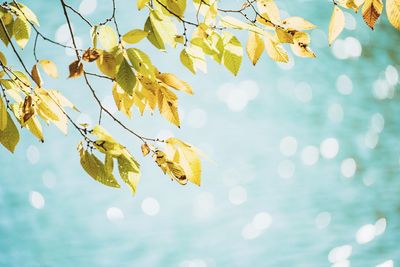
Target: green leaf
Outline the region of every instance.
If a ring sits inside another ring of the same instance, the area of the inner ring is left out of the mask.
[[[124,58],[120,66],[116,76],[116,81],[121,88],[130,95],[134,94],[133,93],[133,88],[135,87],[136,83],[136,77],[131,68],[131,67],[125,58]]]
[[[23,49],[25,47],[29,40],[31,32],[31,27],[29,23],[26,19],[19,16],[15,21],[13,27],[13,34],[18,45],[19,46]]]
[[[105,25],[102,25],[97,27],[97,38],[101,45],[106,51],[110,51],[111,50],[118,45],[118,37],[113,29],[109,26]]]
[[[229,33],[225,32],[223,36],[224,46],[224,50],[222,60],[222,64],[231,72],[236,76],[240,68],[240,67],[242,60],[243,54],[243,50],[240,41],[233,35]]]
[[[110,173],[110,168],[109,164],[108,167],[93,154],[88,152],[87,150],[80,149],[80,161],[81,165],[86,172],[95,180],[105,185],[116,188],[120,188],[119,184],[112,173],[112,169]]]
[[[133,194],[135,193],[140,179],[140,172],[139,165],[129,154],[129,153],[124,154],[126,155],[121,155],[121,156],[117,158],[119,172],[122,179],[131,189]]]
[[[147,37],[148,33],[148,32],[143,30],[137,29],[133,29],[135,30],[132,30],[123,35],[122,40],[130,44],[138,43],[139,42],[146,37]]]
[[[19,141],[19,133],[17,128],[15,124],[8,113],[7,114],[7,125],[5,129],[3,130],[0,129],[0,143],[8,150],[12,153],[14,152],[15,148]]]

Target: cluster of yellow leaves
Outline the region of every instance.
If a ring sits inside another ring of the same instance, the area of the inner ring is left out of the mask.
[[[112,87],[112,91],[115,103],[119,110],[130,118],[132,115],[132,107],[136,105],[141,115],[147,109],[153,112],[157,107],[162,116],[175,125],[179,127],[180,123],[178,111],[178,99],[173,90],[176,90],[192,94],[192,89],[189,84],[181,80],[175,75],[168,73],[161,73],[153,64],[147,54],[138,48],[128,47],[128,45],[137,43],[143,39],[152,35],[154,44],[161,48],[165,44],[158,39],[166,31],[154,32],[137,29],[130,30],[122,36],[121,42],[119,42],[117,35],[111,27],[106,25],[93,26],[91,31],[93,48],[89,48],[83,55],[83,60],[89,62],[95,62],[100,72],[115,81]],[[74,61],[70,66],[70,77],[78,77],[83,74],[83,63],[80,61]],[[148,23],[158,23],[159,18],[165,16],[160,13],[157,18],[154,12],[149,18]],[[157,25],[154,29],[160,29]]]
[[[0,79],[0,83],[5,90],[5,93],[14,101],[10,105],[10,109],[21,127],[25,127],[36,137],[43,142],[44,138],[41,122],[40,122],[39,118],[48,125],[48,124],[52,123],[65,134],[67,133],[67,118],[65,114],[64,108],[68,107],[77,110],[75,106],[62,95],[59,91],[53,90],[49,90],[39,87],[34,87],[26,75],[19,71],[12,71],[13,76],[12,79],[4,77],[4,71],[0,72],[3,77]],[[1,118],[4,118],[3,124],[14,128],[13,122],[10,116],[10,114],[4,115],[8,111],[5,109],[1,109],[3,114],[2,114]],[[32,72],[34,79],[38,86],[42,84],[37,66],[34,66]],[[19,139],[17,130],[15,135],[7,137],[15,140],[15,146]],[[9,151],[13,152],[15,147]],[[7,118],[5,123],[6,116]]]
[[[173,74],[160,72],[145,52],[132,46],[146,39],[155,47],[161,51],[183,45],[180,55],[180,61],[194,75],[198,71],[207,72],[207,56],[222,65],[234,75],[238,75],[243,59],[244,49],[252,64],[256,65],[264,52],[275,62],[289,62],[288,47],[296,56],[311,58],[316,57],[310,46],[311,40],[307,31],[314,29],[315,25],[301,17],[295,16],[283,19],[274,0],[260,0],[246,1],[239,12],[221,12],[218,0],[192,0],[196,13],[196,22],[186,21],[187,0],[137,0],[138,10],[148,8],[148,16],[142,29],[132,29],[121,36],[107,23],[93,26],[90,32],[92,44],[80,57],[69,65],[69,78],[78,78],[85,74],[85,64],[94,63],[100,73],[113,81],[111,90],[116,106],[120,112],[131,118],[134,106],[142,115],[147,110],[154,112],[158,109],[159,113],[171,123],[180,128],[180,120],[178,112],[178,98],[175,91],[193,94],[191,86]],[[0,52],[0,61],[3,71],[0,72],[0,83],[7,97],[0,98],[0,143],[13,153],[19,140],[18,124],[27,129],[42,142],[44,140],[42,123],[53,124],[63,132],[67,132],[68,117],[64,108],[78,109],[58,91],[43,88],[44,82],[41,71],[53,78],[58,78],[57,66],[49,60],[38,60],[32,67],[29,77],[22,72],[7,67],[7,61],[4,54]],[[78,146],[82,167],[95,180],[112,187],[121,187],[114,175],[114,163],[117,162],[119,175],[134,193],[140,178],[139,164],[124,146],[119,143],[99,125],[89,131],[84,124],[79,130],[85,137],[85,143],[81,142]],[[195,147],[175,138],[166,139],[163,149],[144,143],[141,148],[144,156],[151,153],[154,160],[163,172],[179,183],[184,185],[190,182],[200,186],[201,167],[200,154]],[[0,6],[0,40],[8,47],[10,40],[14,40],[21,49],[25,48],[31,36],[32,25],[40,26],[37,17],[27,6],[13,1],[9,4],[5,3]],[[360,10],[367,25],[373,29],[384,8],[383,0],[335,0],[329,27],[328,40],[331,45],[344,29],[345,19],[342,9]],[[400,31],[400,0],[386,0],[386,10],[389,22]],[[234,31],[247,31],[248,36],[245,48]],[[254,20],[242,15],[247,12],[247,8],[255,13]],[[184,25],[183,35],[178,33],[176,23]],[[187,25],[195,26],[193,31],[187,32]],[[104,155],[104,160],[98,159],[97,153]]]
[[[80,162],[84,170],[95,180],[105,185],[112,187],[119,188],[120,186],[113,173],[114,169],[114,161],[117,161],[119,174],[122,180],[126,183],[134,194],[140,179],[140,165],[123,145],[119,144],[107,131],[100,126],[95,126],[90,132],[96,139],[92,144],[96,150],[103,154],[104,154],[104,161],[102,161],[92,152],[93,148],[89,148],[85,149],[83,143],[78,144],[78,149],[80,156]]]
[[[18,2],[18,7],[14,2],[8,5],[9,10],[8,10],[0,6],[0,18],[2,26],[0,26],[0,38],[7,47],[9,43],[9,39],[14,38],[19,47],[24,48],[28,42],[30,38],[31,32],[31,23],[39,26],[38,20],[35,14],[26,6]],[[4,31],[3,25],[6,29]]]
[[[347,9],[351,9],[355,12],[357,12],[361,9],[362,16],[366,24],[373,30],[377,21],[381,15],[383,11],[384,5],[382,0],[336,0],[334,3],[334,7],[332,15],[330,21],[328,35],[329,44],[332,44],[333,42],[339,35],[343,31],[345,24],[345,17],[341,8]],[[396,29],[400,30],[400,0],[386,0],[386,8],[387,16],[389,21]]]
[[[157,164],[165,174],[168,174],[171,178],[171,179],[176,181],[182,185],[186,185],[189,181],[194,184],[200,186],[201,174],[201,162],[199,156],[200,153],[198,149],[193,146],[186,143],[176,138],[170,138],[165,141],[166,145],[164,152],[157,148],[152,149],[154,150],[153,158]],[[142,148],[143,155],[147,155],[149,153],[149,149],[147,145]]]

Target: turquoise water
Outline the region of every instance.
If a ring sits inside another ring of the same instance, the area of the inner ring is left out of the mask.
[[[331,49],[326,44],[326,31],[332,6],[324,1],[288,1],[276,1],[291,15],[299,14],[322,27],[311,35],[318,58],[314,60],[295,58],[294,65],[281,67],[264,57],[254,69],[246,59],[238,77],[233,77],[221,67],[209,61],[209,74],[193,76],[179,64],[176,51],[157,52],[145,43],[141,46],[153,56],[163,60],[158,63],[159,69],[177,73],[195,87],[195,97],[181,95],[182,128],[178,130],[157,115],[141,118],[136,114],[128,124],[149,136],[167,136],[172,134],[200,147],[212,160],[204,162],[202,187],[179,186],[161,174],[150,159],[141,157],[137,141],[105,119],[110,131],[129,147],[142,164],[142,179],[137,195],[133,198],[128,189],[113,190],[95,182],[81,170],[75,145],[80,139],[73,130],[66,138],[53,127],[46,129],[46,143],[41,144],[24,131],[14,156],[0,148],[0,266],[178,266],[182,267],[227,266],[374,266],[386,262],[386,267],[400,264],[400,164],[400,117],[398,73],[400,61],[398,50],[400,35],[383,18],[374,32],[369,31],[358,16],[347,18],[348,28]],[[83,107],[94,104],[82,80],[60,80],[48,80],[49,87],[61,89],[85,114],[73,114],[78,121],[96,120],[97,110]],[[32,2],[32,8],[41,15],[42,32],[53,33],[64,23],[58,1],[41,1]],[[133,1],[116,1],[120,4],[117,13],[123,31],[143,25],[143,17],[136,17]],[[41,43],[43,48],[38,57],[56,60],[65,78],[68,69],[60,67],[73,61],[73,57],[64,54],[64,50]],[[96,88],[107,104],[111,91],[109,82],[97,81]],[[108,16],[110,2],[105,0],[100,2],[92,19]],[[75,30],[86,45],[88,28],[76,22]],[[31,58],[31,45],[24,54]]]

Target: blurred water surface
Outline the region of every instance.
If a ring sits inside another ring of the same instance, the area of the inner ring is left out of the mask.
[[[133,198],[128,189],[113,190],[95,182],[81,170],[75,145],[80,139],[73,131],[65,138],[53,127],[46,129],[46,143],[40,144],[24,131],[14,156],[0,148],[0,266],[178,266],[182,267],[229,266],[378,266],[397,266],[400,262],[400,179],[399,54],[400,33],[389,26],[386,18],[381,19],[374,32],[368,29],[358,15],[346,13],[346,29],[332,48],[327,46],[326,33],[332,6],[328,1],[277,0],[278,4],[290,15],[300,15],[320,26],[311,36],[317,59],[295,59],[287,65],[276,64],[264,57],[255,68],[246,59],[238,76],[233,77],[221,67],[209,61],[209,73],[193,76],[179,64],[178,51],[158,52],[145,42],[139,46],[149,52],[161,71],[177,73],[195,87],[195,97],[180,95],[182,129],[175,129],[158,115],[141,118],[136,113],[128,125],[149,136],[176,136],[200,147],[213,160],[204,162],[202,187],[179,186],[163,176],[150,159],[142,159],[137,141],[117,127],[109,127],[110,131],[133,152],[142,163],[142,179],[137,195]],[[84,113],[72,115],[80,121],[96,121],[97,112],[82,79],[68,80],[48,80],[49,87],[61,89]],[[41,30],[53,38],[68,41],[59,2],[42,0],[29,3],[33,10],[40,15]],[[117,15],[123,32],[143,25],[144,15],[136,16],[135,1],[118,1]],[[81,7],[94,22],[110,15],[110,0],[84,0]],[[60,67],[74,61],[74,56],[61,49],[40,41],[39,57],[53,59]],[[95,81],[96,88],[104,103],[112,106],[111,85],[108,81]],[[89,29],[75,17],[74,29],[87,48]],[[32,60],[31,45],[24,50],[24,56]],[[70,1],[78,8],[82,1]],[[67,75],[65,68],[60,70],[63,77]],[[114,124],[105,120],[106,127]],[[221,3],[230,6],[230,0]],[[9,57],[16,67],[17,62]]]

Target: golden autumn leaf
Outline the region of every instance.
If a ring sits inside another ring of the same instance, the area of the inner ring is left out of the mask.
[[[6,149],[12,153],[14,152],[17,144],[18,144],[20,137],[18,130],[15,124],[10,115],[6,112],[7,116],[7,124],[5,128],[4,129],[0,129],[0,142]],[[0,118],[0,119],[4,119],[2,118]]]
[[[362,15],[365,22],[373,31],[376,22],[380,16],[382,12],[383,8],[383,4],[382,0],[366,0],[362,8]]]
[[[261,36],[257,33],[250,31],[249,34],[246,46],[246,50],[247,54],[253,65],[256,65],[263,52],[265,47],[264,42],[262,36]]]
[[[141,149],[143,156],[147,156],[150,152],[150,148],[148,144],[146,143],[145,143],[141,145]]]
[[[57,78],[58,77],[58,73],[56,65],[51,61],[49,60],[40,60],[39,63],[43,69],[46,74],[53,78]]]
[[[180,127],[180,121],[178,112],[177,99],[176,95],[171,91],[166,88],[162,87],[157,92],[158,107],[161,115],[169,121],[178,127]]]
[[[35,83],[40,87],[41,87],[43,83],[42,80],[38,67],[38,65],[36,64],[34,65],[33,66],[31,72],[32,77]]]
[[[81,61],[79,60],[77,60],[73,62],[69,65],[69,74],[68,78],[75,78],[80,77],[83,73],[83,65]]]
[[[193,91],[190,85],[186,82],[182,80],[181,80],[173,74],[167,73],[160,73],[156,75],[157,79],[158,79],[165,84],[177,90],[185,92],[189,94],[193,94]]]
[[[389,22],[397,29],[400,30],[400,0],[386,0],[386,11]]]
[[[82,144],[78,149],[80,156],[80,161],[81,165],[86,172],[95,180],[105,185],[116,188],[119,188],[120,186],[114,176],[102,161],[98,159],[95,155],[82,148]]]
[[[335,4],[333,11],[330,21],[328,33],[328,42],[330,46],[336,38],[337,38],[344,28],[345,24],[345,18],[342,10],[336,5]]]
[[[169,149],[168,154],[174,155],[173,161],[176,161],[183,170],[188,180],[196,185],[200,186],[201,180],[201,162],[197,152],[197,148],[193,147],[193,146],[182,141],[176,138],[170,138],[166,140],[167,145],[167,149]]]
[[[286,63],[290,60],[286,51],[280,44],[280,43],[268,36],[267,35],[264,39],[265,48],[269,57],[273,60],[277,62],[282,62]]]
[[[0,131],[4,131],[5,130],[7,126],[8,118],[7,106],[4,104],[2,99],[0,97]]]

